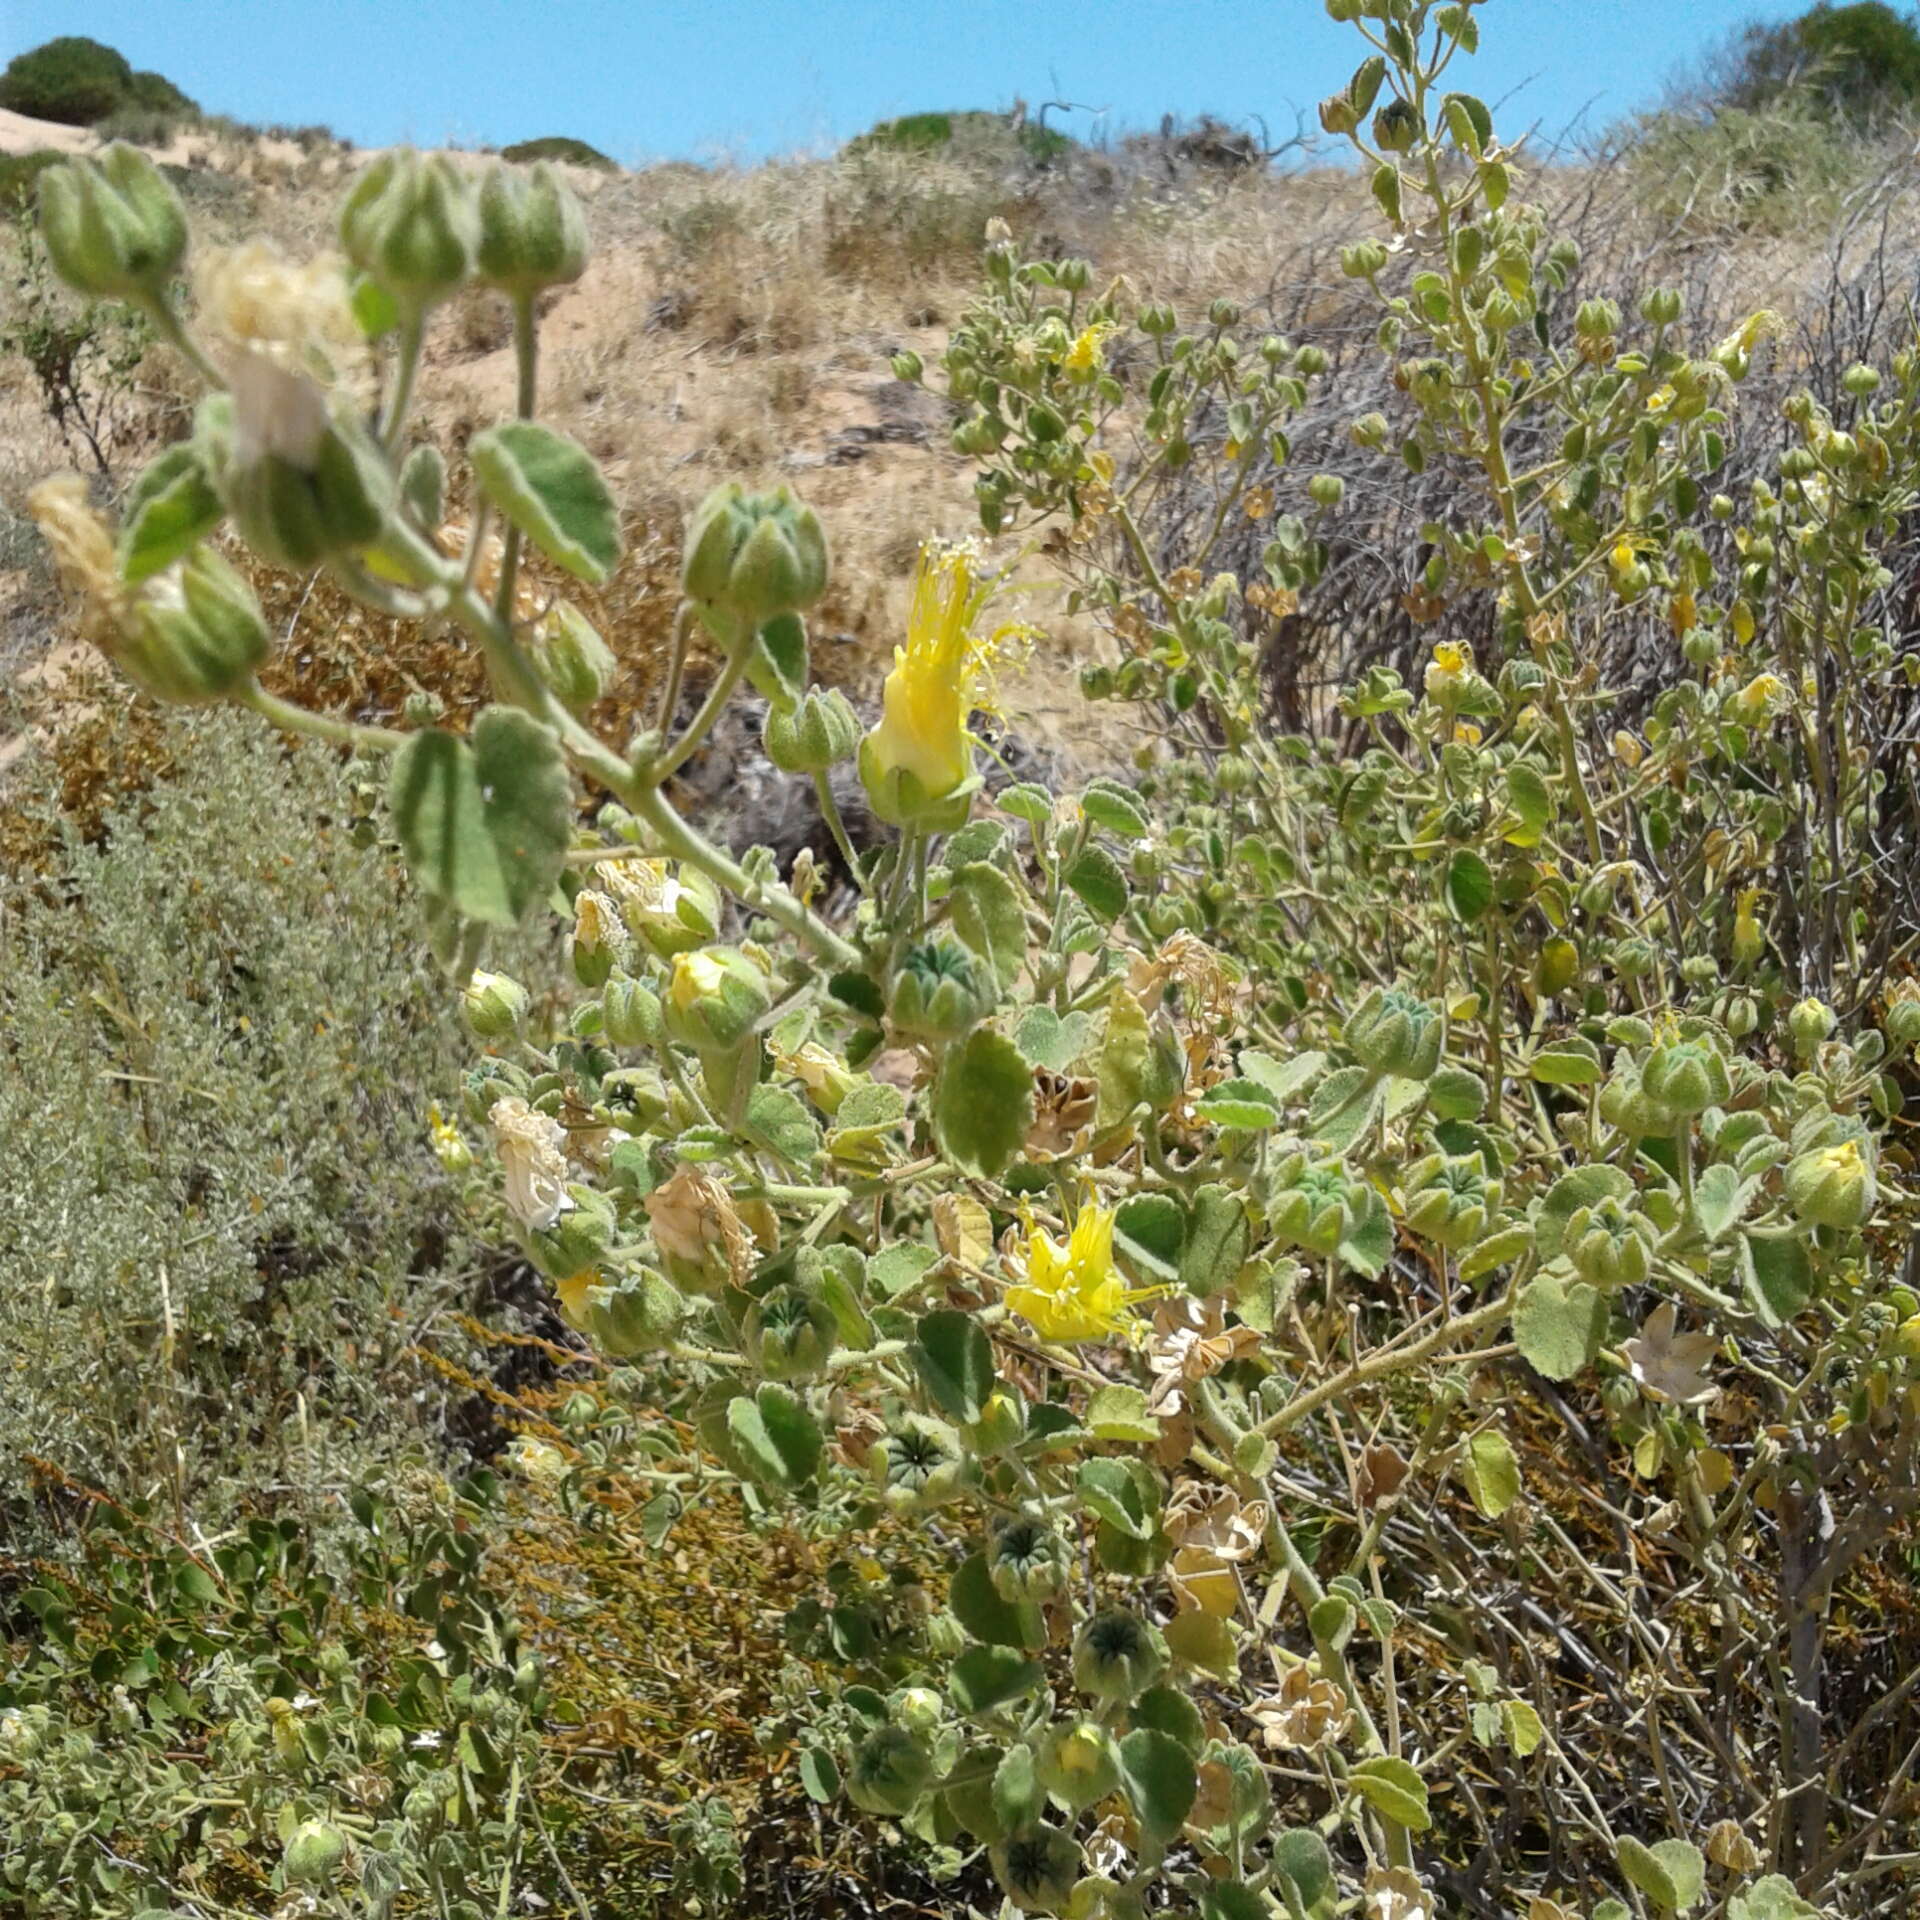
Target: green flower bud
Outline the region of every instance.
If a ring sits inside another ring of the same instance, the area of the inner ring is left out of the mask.
[[[771,1005],[770,989],[762,971],[735,948],[709,947],[677,954],[662,1012],[668,1038],[703,1055],[728,1052],[747,1039]]]
[[[555,695],[570,711],[580,716],[606,693],[618,673],[618,663],[611,649],[586,617],[570,603],[558,603],[537,623],[529,640],[536,670]]]
[[[926,1747],[902,1726],[884,1726],[869,1733],[856,1748],[846,1774],[847,1793],[857,1806],[872,1814],[900,1816],[910,1812],[935,1779],[934,1763]]]
[[[967,1464],[954,1430],[944,1422],[918,1415],[908,1415],[871,1447],[867,1468],[889,1506],[903,1513],[924,1512],[955,1498],[964,1488]]]
[[[1417,1185],[1410,1183],[1406,1201],[1405,1223],[1413,1231],[1449,1250],[1458,1250],[1483,1238],[1502,1201],[1503,1182],[1487,1174],[1479,1154],[1454,1157],[1434,1156],[1434,1161],[1423,1164]]]
[[[585,1184],[569,1184],[566,1190],[575,1204],[544,1229],[530,1229],[525,1237],[530,1258],[543,1274],[556,1281],[566,1280],[596,1266],[607,1255],[614,1241],[617,1224],[614,1206],[608,1196]]]
[[[647,1067],[616,1069],[602,1076],[599,1099],[594,1110],[596,1114],[628,1134],[645,1133],[667,1114],[671,1106],[665,1085],[658,1073]]]
[[[1081,1846],[1067,1833],[1043,1824],[1015,1835],[989,1848],[989,1858],[995,1877],[1008,1899],[1022,1912],[1057,1913],[1063,1909],[1081,1875],[1082,1862]]]
[[[1151,337],[1168,337],[1177,330],[1178,322],[1176,311],[1172,306],[1162,303],[1150,303],[1139,308],[1136,322],[1141,332]]]
[[[938,935],[909,949],[891,985],[888,1008],[889,1021],[898,1033],[948,1040],[967,1031],[990,1011],[996,997],[990,975],[971,950],[947,935]]]
[[[1621,1131],[1636,1138],[1671,1132],[1676,1118],[1672,1111],[1645,1091],[1639,1066],[1621,1055],[1599,1093],[1599,1107],[1602,1118]]]
[[[1346,93],[1342,92],[1328,96],[1318,106],[1318,116],[1324,132],[1335,137],[1343,137],[1351,134],[1358,128],[1360,113]]]
[[[799,1284],[777,1286],[750,1305],[743,1320],[743,1346],[749,1360],[766,1377],[778,1382],[819,1373],[839,1343],[839,1325],[833,1311],[822,1297]]]
[[[810,776],[820,774],[854,754],[861,734],[860,720],[840,690],[809,689],[797,707],[787,713],[770,705],[764,728],[764,743],[768,757],[782,771]]]
[[[1331,1160],[1301,1169],[1285,1187],[1274,1194],[1268,1206],[1274,1229],[1280,1238],[1319,1254],[1332,1254],[1351,1229],[1364,1203],[1364,1193],[1340,1161]]]
[[[1585,339],[1598,340],[1609,338],[1618,332],[1621,322],[1620,310],[1612,301],[1599,298],[1584,300],[1576,311],[1575,330],[1577,335]]]
[[[1679,290],[1670,288],[1654,288],[1644,293],[1640,305],[1641,316],[1649,325],[1668,326],[1676,324],[1684,317],[1685,307],[1684,296]]]
[[[359,423],[335,419],[321,390],[303,374],[287,370],[259,354],[246,353],[233,364],[231,393],[212,396],[200,407],[195,434],[216,490],[249,546],[268,563],[296,571],[311,570],[329,557],[374,545],[385,528],[397,494],[391,466]]]
[[[545,289],[579,280],[588,258],[588,231],[579,199],[551,163],[541,161],[529,168],[512,164],[495,165],[484,177],[478,199],[478,270],[480,279],[517,299],[529,299]]]
[[[1658,1230],[1650,1219],[1610,1195],[1589,1206],[1576,1209],[1566,1225],[1563,1247],[1581,1281],[1604,1291],[1645,1283]]]
[[[1112,1734],[1096,1720],[1086,1719],[1050,1727],[1036,1755],[1036,1774],[1043,1788],[1076,1816],[1107,1797],[1120,1783],[1117,1749]]]
[[[1307,490],[1310,498],[1317,507],[1329,510],[1339,507],[1344,499],[1346,487],[1345,479],[1336,474],[1316,474],[1309,480]]]
[[[1796,1004],[1788,1014],[1788,1027],[1796,1052],[1803,1057],[1811,1055],[1834,1031],[1836,1017],[1832,1010],[1817,999],[1809,997]]]
[[[924,362],[919,354],[911,350],[902,350],[891,357],[891,368],[896,379],[909,384],[919,384],[924,376]]]
[[[1788,1163],[1783,1180],[1786,1199],[1796,1216],[1812,1225],[1844,1230],[1862,1226],[1873,1213],[1877,1200],[1877,1186],[1872,1169],[1858,1141],[1851,1140],[1803,1153]]]
[[[1085,1693],[1101,1704],[1129,1702],[1158,1682],[1170,1664],[1165,1639],[1154,1625],[1126,1609],[1114,1608],[1095,1615],[1083,1624],[1074,1642],[1071,1659],[1074,1683]]]
[[[664,1034],[664,1016],[660,999],[649,987],[617,971],[607,981],[602,993],[603,1034],[609,1044],[622,1049],[657,1044]]]
[[[907,1687],[892,1696],[889,1703],[901,1725],[916,1739],[929,1740],[938,1732],[945,1718],[945,1705],[939,1693],[928,1687]]]
[[[1372,1072],[1416,1080],[1428,1079],[1439,1064],[1445,1041],[1445,1017],[1426,1003],[1397,988],[1372,989],[1346,1023],[1345,1038],[1358,1063]]]
[[[1385,103],[1374,116],[1372,124],[1373,143],[1383,152],[1401,154],[1411,150],[1422,131],[1419,115],[1409,102],[1395,97]]]
[[[1648,1094],[1678,1116],[1689,1116],[1723,1104],[1731,1097],[1732,1089],[1727,1062],[1709,1040],[1668,1039],[1656,1043],[1642,1069],[1642,1084]]]
[[[201,546],[187,559],[148,582],[133,605],[130,618],[112,652],[116,664],[142,689],[158,700],[187,704],[217,701],[239,690],[268,655],[271,637],[258,603],[246,581],[210,547]]]
[[[71,287],[90,298],[137,302],[163,297],[184,256],[189,238],[185,212],[178,194],[145,153],[116,141],[94,159],[73,159],[51,167],[41,177],[38,188],[41,235],[56,273]]]
[[[525,988],[507,975],[481,971],[471,975],[462,996],[462,1006],[467,1025],[476,1037],[485,1040],[509,1038],[518,1033],[528,1011],[529,997]]]
[[[1920,994],[1908,991],[1896,995],[1889,1005],[1884,1022],[1884,1031],[1890,1047],[1901,1052],[1920,1044]]]
[[[647,1268],[612,1287],[590,1287],[585,1330],[602,1356],[619,1362],[669,1345],[677,1336],[687,1314],[686,1303],[676,1288],[662,1275]]]
[[[297,1884],[316,1886],[331,1881],[343,1864],[346,1850],[344,1838],[337,1828],[322,1820],[310,1819],[297,1826],[284,1845],[283,1863],[287,1878]]]
[[[404,148],[381,154],[364,169],[347,196],[338,224],[348,259],[402,304],[420,311],[452,294],[468,279],[480,241],[479,216],[471,184],[444,155],[424,156]]]
[[[1068,1574],[1067,1550],[1056,1531],[1042,1519],[1028,1514],[1005,1519],[991,1534],[987,1551],[989,1576],[998,1595],[1009,1602],[1040,1601],[1054,1597],[1064,1589]]]
[[[1019,1443],[1026,1431],[1025,1400],[1020,1394],[998,1387],[990,1393],[978,1421],[961,1426],[960,1432],[967,1448],[978,1457],[990,1457],[1003,1453]]]
[[[784,486],[765,494],[749,494],[735,482],[712,490],[696,511],[688,527],[683,559],[683,590],[718,638],[728,642],[743,641],[780,614],[804,612],[819,600],[828,582],[829,560],[824,534],[815,515]]]

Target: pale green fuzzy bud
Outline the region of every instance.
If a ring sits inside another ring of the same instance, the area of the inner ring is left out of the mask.
[[[335,419],[321,390],[303,374],[287,370],[260,354],[246,353],[234,361],[231,394],[210,396],[198,412],[196,437],[215,488],[249,546],[269,563],[296,571],[310,570],[331,556],[374,545],[385,528],[397,495],[391,467],[360,424]]]
[[[603,1035],[611,1046],[626,1048],[656,1044],[664,1034],[664,1015],[659,997],[646,985],[616,971],[608,980],[602,993]]]
[[[1438,1066],[1445,1044],[1445,1018],[1428,1004],[1396,988],[1372,989],[1346,1023],[1345,1038],[1357,1061],[1372,1072],[1417,1080],[1428,1079]]]
[[[134,603],[129,620],[114,651],[115,662],[138,685],[156,699],[178,703],[203,703],[221,700],[243,687],[267,656],[271,637],[258,603],[246,581],[211,548],[202,545],[190,558],[151,580]]]
[[[1708,1040],[1663,1040],[1654,1046],[1642,1070],[1642,1083],[1648,1095],[1679,1116],[1689,1116],[1726,1102],[1731,1096],[1731,1079],[1726,1061]]]
[[[852,755],[860,741],[861,724],[852,707],[840,690],[813,688],[792,711],[782,712],[778,706],[769,707],[764,729],[764,744],[769,758],[781,771],[809,776],[823,773]]]
[[[1007,1518],[992,1530],[987,1551],[989,1577],[998,1595],[1009,1602],[1041,1601],[1055,1597],[1065,1588],[1069,1569],[1065,1546],[1057,1533],[1045,1520],[1028,1514]]]
[[[926,1511],[956,1498],[967,1483],[967,1465],[956,1432],[944,1422],[917,1415],[907,1415],[875,1443],[868,1455],[868,1470],[889,1507],[906,1514]]]
[[[1604,1291],[1639,1285],[1648,1277],[1657,1230],[1652,1221],[1609,1195],[1590,1206],[1577,1209],[1567,1223],[1563,1247],[1581,1281]]]
[[[1165,1637],[1149,1622],[1126,1609],[1114,1608],[1095,1615],[1082,1626],[1074,1642],[1071,1659],[1073,1679],[1081,1691],[1100,1703],[1130,1702],[1159,1681],[1170,1663]]]
[[[731,1051],[747,1038],[772,1004],[768,984],[762,970],[734,948],[710,947],[677,954],[662,1011],[665,1030],[670,1039],[704,1055]]]
[[[1832,1035],[1837,1019],[1832,1010],[1816,998],[1809,997],[1796,1004],[1788,1013],[1788,1029],[1797,1053],[1804,1057],[1810,1055]]]
[[[1374,116],[1371,129],[1374,143],[1382,152],[1402,154],[1411,150],[1422,131],[1419,114],[1409,102],[1395,97],[1385,103]]]
[[[664,1083],[658,1073],[647,1067],[617,1069],[605,1075],[601,1082],[601,1095],[594,1112],[630,1135],[646,1132],[667,1114],[670,1104]]]
[[[618,1226],[614,1206],[607,1196],[585,1184],[570,1184],[566,1190],[574,1204],[547,1228],[528,1230],[527,1241],[529,1256],[544,1275],[556,1281],[565,1280],[596,1266],[610,1252]]]
[[[1441,1159],[1406,1198],[1405,1223],[1413,1231],[1452,1251],[1465,1247],[1482,1238],[1502,1199],[1502,1181],[1487,1175],[1478,1154]]]
[[[981,1457],[992,1457],[1018,1444],[1026,1432],[1025,1401],[1022,1396],[1003,1388],[994,1388],[983,1407],[980,1419],[961,1428],[962,1437],[970,1451]]]
[[[989,1860],[1000,1887],[1019,1911],[1051,1914],[1062,1912],[1081,1875],[1083,1860],[1080,1845],[1070,1834],[1044,1824],[1017,1834],[989,1848]]]
[[[549,288],[579,280],[590,251],[585,217],[577,195],[550,163],[542,161],[530,168],[504,163],[489,169],[478,194],[478,271],[481,279],[513,297],[528,299]]]
[[[627,1360],[668,1345],[676,1338],[687,1316],[687,1305],[676,1288],[662,1275],[649,1269],[628,1277],[616,1286],[589,1290],[586,1330],[599,1352],[610,1360]]]
[[[366,167],[351,189],[340,213],[339,230],[348,259],[403,305],[421,310],[457,291],[471,274],[480,239],[479,217],[472,185],[444,155],[424,156],[404,148],[381,154]]]
[[[899,1033],[949,1040],[970,1029],[990,1011],[996,997],[990,975],[972,951],[950,937],[940,935],[910,948],[892,982],[888,1004],[888,1020]]]
[[[1096,1720],[1085,1719],[1049,1728],[1036,1756],[1036,1774],[1042,1787],[1076,1816],[1114,1792],[1120,1782],[1117,1748],[1112,1734]]]
[[[532,631],[531,648],[537,671],[559,700],[574,714],[581,715],[607,692],[618,671],[618,662],[609,646],[587,618],[574,605],[562,602],[548,611]]]
[[[1311,1252],[1333,1254],[1354,1224],[1363,1201],[1362,1191],[1339,1162],[1329,1162],[1303,1169],[1288,1186],[1274,1194],[1268,1208],[1276,1235]]]
[[[766,494],[749,494],[735,482],[711,491],[689,523],[683,562],[683,591],[722,640],[745,639],[782,613],[803,613],[820,599],[828,582],[829,562],[825,536],[815,515],[783,485]]]
[[[1920,995],[1908,990],[1897,995],[1889,1004],[1884,1023],[1884,1030],[1889,1045],[1896,1050],[1903,1051],[1920,1044]]]
[[[929,1740],[938,1732],[945,1719],[945,1706],[939,1693],[928,1687],[911,1687],[903,1689],[893,1697],[890,1703],[901,1725],[916,1739]]]
[[[897,1816],[907,1814],[934,1782],[935,1768],[927,1748],[902,1726],[884,1726],[868,1734],[855,1750],[846,1774],[846,1791],[855,1804],[871,1814]]]
[[[839,1325],[831,1307],[820,1296],[802,1285],[776,1286],[749,1307],[742,1323],[742,1341],[747,1357],[762,1375],[781,1382],[820,1373],[839,1344]]]
[[[285,1842],[283,1862],[287,1878],[297,1884],[315,1886],[331,1881],[343,1865],[346,1851],[344,1838],[337,1828],[322,1820],[309,1820],[300,1824]]]
[[[40,232],[55,271],[73,289],[92,298],[138,302],[163,297],[184,256],[189,238],[185,210],[177,193],[145,153],[116,141],[96,159],[73,159],[49,168],[38,182]]]
[[[891,357],[891,368],[897,380],[910,384],[919,384],[924,376],[924,362],[919,354],[911,350],[902,350]]]
[[[1872,1168],[1857,1141],[1848,1141],[1802,1154],[1787,1164],[1783,1182],[1786,1199],[1797,1217],[1813,1225],[1843,1230],[1862,1226],[1871,1216],[1877,1201],[1877,1187]]]
[[[529,997],[525,988],[506,974],[479,971],[470,977],[462,996],[463,1013],[470,1030],[480,1039],[489,1040],[509,1038],[518,1033],[528,1011]]]

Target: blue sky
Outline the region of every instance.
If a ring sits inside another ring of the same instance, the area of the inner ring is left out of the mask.
[[[1353,30],[1331,24],[1316,0],[772,0],[223,0],[0,0],[0,60],[58,34],[86,33],[118,47],[136,66],[160,70],[209,108],[255,122],[324,122],[360,143],[499,144],[547,133],[573,133],[627,162],[658,158],[754,157],[830,144],[898,112],[1060,97],[1107,108],[1110,131],[1155,124],[1163,111],[1266,117],[1276,139],[1345,78],[1355,61]],[[1800,9],[1771,0],[1490,0],[1480,11],[1486,48],[1458,82],[1497,104],[1502,131],[1605,123],[1655,97],[1676,66],[1747,18],[1781,18]],[[1087,132],[1085,114],[1060,123]]]

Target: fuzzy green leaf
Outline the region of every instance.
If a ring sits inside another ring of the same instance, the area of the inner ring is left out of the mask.
[[[485,709],[475,723],[470,743],[438,728],[417,733],[395,755],[389,794],[394,823],[411,871],[424,890],[469,919],[496,926],[513,926],[550,893],[561,872],[572,829],[572,794],[560,748],[549,729],[518,709],[495,707]]]
[[[932,1107],[933,1130],[943,1152],[961,1166],[989,1178],[998,1176],[1018,1153],[1034,1118],[1033,1072],[1013,1042],[991,1027],[979,1027],[948,1050],[935,1086]]]
[[[619,562],[622,545],[618,509],[597,464],[577,442],[535,422],[515,420],[477,435],[470,444],[469,455],[481,494],[553,562],[589,585],[603,584]]]

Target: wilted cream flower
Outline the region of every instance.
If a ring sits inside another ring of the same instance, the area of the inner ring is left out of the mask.
[[[533,1438],[521,1435],[513,1441],[507,1451],[511,1463],[530,1480],[540,1486],[551,1486],[565,1479],[568,1470],[566,1458],[557,1448]]]
[[[1366,1920],[1437,1920],[1433,1896],[1410,1870],[1399,1867],[1374,1867],[1369,1870],[1364,1883],[1363,1904]]]
[[[1035,1118],[1026,1135],[1024,1150],[1028,1158],[1044,1162],[1073,1156],[1085,1150],[1090,1141],[1098,1103],[1098,1088],[1092,1079],[1041,1068],[1034,1073]]]
[[[278,458],[306,473],[314,470],[331,425],[325,394],[312,378],[303,372],[286,368],[264,354],[248,350],[234,355],[229,373],[234,425],[233,457],[237,468],[248,468],[269,457]]]
[[[1633,1378],[1650,1399],[1682,1405],[1697,1404],[1713,1397],[1717,1390],[1702,1371],[1720,1345],[1714,1335],[1703,1333],[1676,1335],[1676,1310],[1673,1302],[1663,1302],[1648,1318],[1637,1335],[1625,1341],[1622,1349]]]
[[[1268,1747],[1314,1752],[1339,1741],[1351,1721],[1351,1706],[1341,1688],[1314,1673],[1304,1661],[1289,1668],[1281,1677],[1278,1694],[1250,1709]]]
[[[331,384],[367,356],[365,339],[353,316],[342,262],[327,255],[300,263],[289,261],[269,244],[256,240],[203,255],[194,276],[197,309],[203,325],[231,346]]]
[[[667,1182],[646,1196],[645,1204],[655,1242],[663,1255],[703,1266],[711,1255],[717,1256],[737,1280],[743,1278],[752,1264],[751,1239],[726,1186],[714,1176],[694,1166],[682,1164]]]
[[[86,482],[76,473],[62,473],[41,481],[27,494],[28,509],[50,547],[62,582],[79,601],[79,625],[83,636],[111,654],[132,599],[119,574],[112,532],[88,501]]]
[[[1240,1324],[1230,1329],[1225,1325],[1225,1299],[1216,1295],[1202,1302],[1182,1293],[1162,1301],[1154,1310],[1148,1350],[1149,1367],[1156,1377],[1148,1403],[1155,1412],[1174,1413],[1184,1404],[1183,1387],[1215,1373],[1236,1357],[1259,1348],[1260,1335],[1252,1328]]]
[[[506,1202],[511,1213],[530,1231],[545,1231],[575,1205],[566,1188],[565,1130],[551,1117],[533,1111],[523,1099],[510,1095],[495,1102],[489,1114],[504,1179]]]
[[[1743,1828],[1732,1819],[1722,1819],[1709,1830],[1705,1840],[1705,1852],[1713,1863],[1729,1871],[1744,1874],[1753,1872],[1762,1862],[1762,1854]]]
[[[1175,1545],[1200,1547],[1231,1563],[1241,1563],[1261,1548],[1269,1516],[1266,1502],[1243,1503],[1232,1490],[1215,1482],[1184,1481],[1165,1512],[1164,1524]]]
[[[582,888],[574,900],[575,912],[572,940],[576,951],[591,957],[608,948],[618,954],[625,945],[625,929],[615,902],[607,893],[591,888]]]

